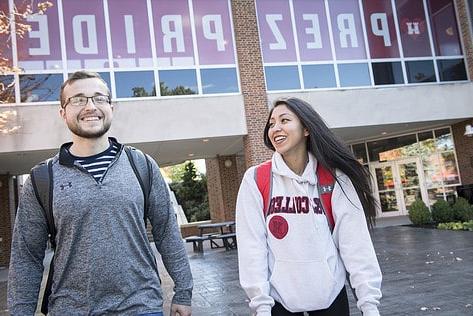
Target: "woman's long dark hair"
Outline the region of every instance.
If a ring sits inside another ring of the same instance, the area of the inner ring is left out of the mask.
[[[349,177],[360,199],[370,228],[375,224],[376,208],[376,201],[373,196],[371,188],[370,174],[368,170],[358,162],[348,147],[333,134],[319,114],[315,111],[309,103],[297,98],[292,97],[275,100],[273,107],[270,112],[268,118],[264,131],[264,143],[270,150],[275,150],[268,135],[270,119],[274,108],[280,105],[286,105],[299,119],[304,127],[309,130],[309,134],[307,142],[307,149],[317,160],[321,165],[331,172],[336,180],[335,169],[339,169]]]

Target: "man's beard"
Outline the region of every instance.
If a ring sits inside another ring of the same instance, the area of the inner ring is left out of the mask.
[[[76,135],[80,137],[90,139],[99,138],[105,134],[106,133],[107,133],[111,126],[111,121],[104,121],[102,128],[99,130],[94,130],[90,131],[84,130],[77,124],[70,124],[68,127],[71,132]]]

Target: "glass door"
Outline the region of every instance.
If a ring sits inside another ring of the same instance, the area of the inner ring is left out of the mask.
[[[419,158],[415,157],[393,161],[377,163],[371,163],[370,168],[374,182],[373,187],[379,204],[378,211],[378,216],[382,217],[408,215],[408,208],[414,202],[416,198],[420,198],[427,202],[427,193],[423,176],[422,168]]]

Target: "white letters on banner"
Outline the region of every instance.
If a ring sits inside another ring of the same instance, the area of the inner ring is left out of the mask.
[[[320,26],[319,21],[318,14],[303,14],[303,20],[309,21],[312,23],[312,27],[305,28],[305,30],[306,34],[314,36],[313,37],[313,41],[311,42],[307,42],[307,48],[310,49],[318,49],[322,48],[322,42],[320,30]]]
[[[38,55],[50,55],[50,46],[48,24],[48,19],[47,15],[41,15],[38,14],[34,15],[29,15],[26,20],[31,23],[34,22],[38,23],[38,30],[36,31],[31,30],[28,34],[30,38],[39,38],[39,47],[30,47],[28,51],[31,56]]]
[[[409,36],[410,35],[418,35],[420,34],[419,23],[420,22],[406,22],[408,31]]]
[[[169,53],[173,53],[172,44],[172,40],[175,39],[177,48],[177,52],[185,52],[184,36],[182,22],[182,15],[164,15],[161,20],[161,24],[163,35],[163,42],[164,52]],[[171,30],[171,23],[174,27],[174,30]]]
[[[97,32],[96,27],[95,15],[77,15],[73,17],[72,22],[74,42],[74,47],[77,53],[82,54],[98,54]],[[85,23],[87,31],[88,45],[90,46],[86,47],[84,44],[84,39],[82,29],[82,23]]]
[[[266,20],[276,40],[276,43],[270,43],[268,47],[272,50],[283,50],[287,49],[286,42],[277,25],[276,21],[282,21],[283,19],[282,15],[280,14],[270,14],[266,15]]]
[[[386,47],[391,46],[391,40],[389,32],[388,22],[386,13],[373,13],[370,18],[371,20],[371,25],[373,34],[377,36],[382,36],[384,41],[384,44]],[[378,22],[380,22],[380,26]]]
[[[135,54],[136,52],[135,39],[134,33],[133,16],[131,15],[124,15],[125,29],[126,40],[127,46],[127,52],[130,54]]]
[[[225,44],[223,31],[222,20],[220,15],[206,15],[202,17],[202,24],[204,37],[210,40],[215,40],[217,44],[217,51],[225,51]],[[213,24],[215,32],[212,32],[211,24]]]
[[[337,16],[337,24],[340,32],[339,37],[340,35],[340,46],[343,48],[348,48],[348,37],[350,37],[351,43],[351,47],[358,47],[358,41],[355,26],[354,14],[341,14]]]

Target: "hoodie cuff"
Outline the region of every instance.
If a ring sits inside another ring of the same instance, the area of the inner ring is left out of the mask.
[[[261,305],[256,311],[256,316],[271,316],[271,306],[269,305]]]
[[[380,314],[376,305],[370,304],[365,304],[361,307],[362,315],[365,316],[379,316]]]

